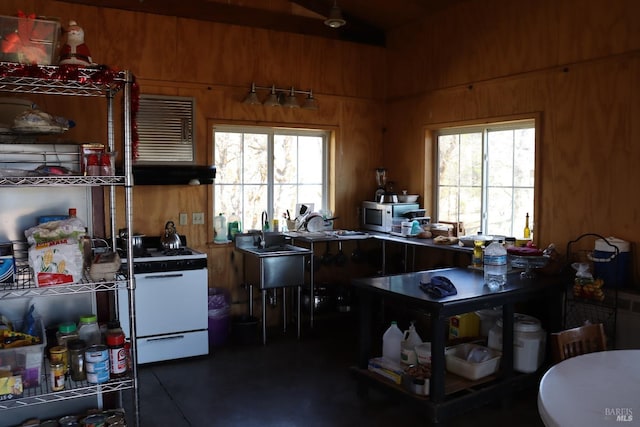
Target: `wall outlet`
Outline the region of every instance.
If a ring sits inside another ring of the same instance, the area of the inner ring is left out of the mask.
[[[192,222],[194,225],[203,224],[204,224],[204,213],[200,212],[194,212],[192,215]]]
[[[188,217],[187,213],[180,213],[179,216],[179,225],[188,225]]]

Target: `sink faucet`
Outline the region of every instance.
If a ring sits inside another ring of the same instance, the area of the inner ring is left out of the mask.
[[[269,227],[268,214],[266,210],[262,212],[261,219],[261,239],[259,244],[263,249],[266,245],[265,232],[269,230]]]

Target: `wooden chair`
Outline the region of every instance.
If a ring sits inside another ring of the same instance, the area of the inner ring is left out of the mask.
[[[579,326],[578,327],[550,334],[554,360],[557,363],[568,358],[592,352],[603,351],[607,349],[606,341],[606,337],[602,323]]]

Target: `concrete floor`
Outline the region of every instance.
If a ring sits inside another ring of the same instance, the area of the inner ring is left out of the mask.
[[[304,331],[301,341],[296,340],[293,330],[285,335],[279,330],[269,331],[267,345],[237,345],[230,343],[218,348],[213,348],[209,356],[141,366],[139,372],[141,426],[145,427],[168,426],[176,427],[199,426],[242,427],[251,426],[274,427],[368,426],[429,425],[418,406],[382,391],[371,388],[366,398],[357,397],[356,382],[348,369],[356,360],[356,337],[354,329],[355,320],[348,316],[324,322],[319,318],[313,331]],[[518,393],[507,409],[496,403],[460,415],[450,420],[447,426],[458,427],[543,426],[537,412],[536,389]]]

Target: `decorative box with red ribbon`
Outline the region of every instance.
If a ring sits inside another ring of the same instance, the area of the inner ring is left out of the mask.
[[[0,62],[16,62],[28,64],[49,65],[56,63],[58,44],[61,29],[59,21],[52,19],[39,19],[33,14],[29,15],[19,12],[17,17],[5,16],[0,16]]]

